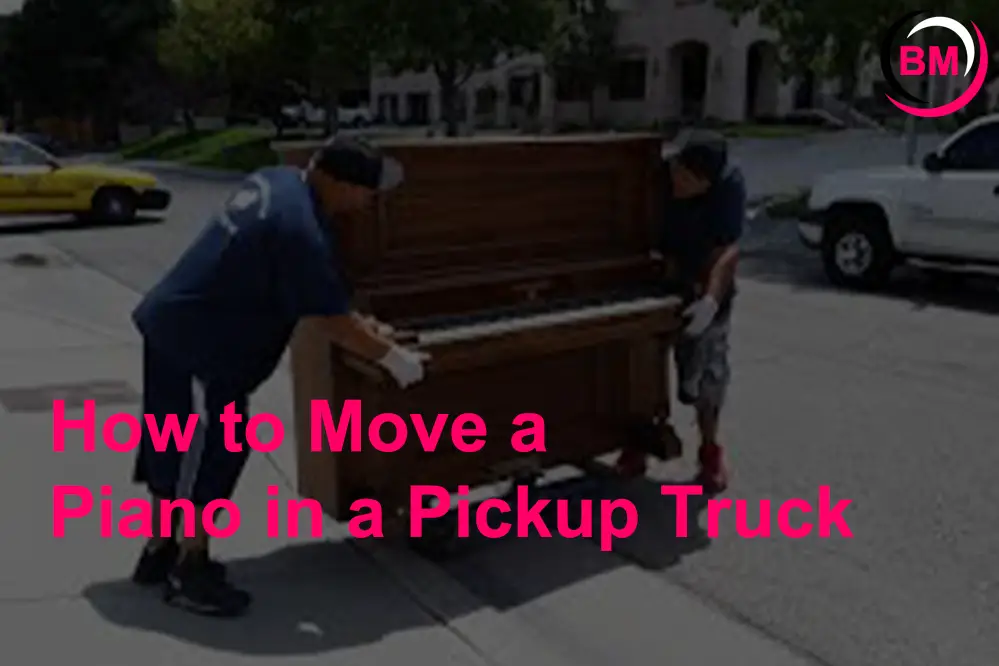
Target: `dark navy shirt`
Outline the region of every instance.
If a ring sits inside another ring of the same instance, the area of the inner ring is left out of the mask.
[[[683,199],[672,197],[672,187],[667,170],[667,192],[659,241],[659,250],[663,256],[674,260],[677,270],[677,289],[691,296],[695,286],[704,282],[711,267],[712,256],[717,250],[737,243],[743,232],[746,203],[746,195],[743,177],[738,168],[729,165],[719,181],[705,194],[697,198]],[[735,291],[734,287],[720,303],[723,312],[729,308]]]
[[[205,382],[216,382],[250,393],[273,373],[300,317],[348,314],[350,292],[338,269],[339,264],[330,221],[322,216],[311,190],[297,169],[277,167],[264,169],[247,178],[195,240],[171,271],[146,295],[133,314],[133,320],[149,345],[172,357]]]

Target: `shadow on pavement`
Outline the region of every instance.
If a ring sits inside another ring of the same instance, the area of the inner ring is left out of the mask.
[[[889,286],[877,295],[886,298],[907,301],[917,310],[932,307],[955,309],[986,314],[999,314],[999,282],[995,278],[924,271],[904,266],[896,271]],[[788,285],[800,291],[831,291],[846,294],[851,293],[831,286],[823,271],[819,258],[811,253],[787,249],[753,251],[740,265],[740,277],[766,283]]]
[[[710,540],[699,524],[699,517],[707,505],[705,497],[687,498],[687,532],[685,538],[677,535],[676,497],[661,496],[660,485],[687,485],[677,483],[642,480],[620,483],[610,480],[601,483],[588,478],[559,484],[541,489],[540,496],[551,498],[566,498],[575,503],[582,499],[591,499],[595,505],[601,500],[629,499],[635,504],[639,518],[638,529],[630,538],[613,541],[612,552],[601,552],[597,537],[587,541],[536,537],[490,540],[480,537],[471,539],[464,552],[442,564],[444,568],[476,596],[495,608],[508,609],[517,607],[583,581],[597,577],[624,566],[637,566],[645,570],[661,572],[676,565],[685,557],[709,546]],[[557,524],[553,502],[546,513],[546,524],[553,526]],[[593,531],[596,536],[600,530],[599,510],[595,508]],[[578,526],[578,518],[574,516],[568,526]]]
[[[358,556],[358,542],[316,542],[288,547],[258,558],[230,563],[231,576],[253,591],[256,601],[249,616],[229,622],[196,617],[163,605],[157,592],[137,589],[127,580],[98,583],[85,590],[83,595],[105,620],[118,626],[166,635],[189,643],[221,651],[252,655],[288,655],[315,654],[371,644],[391,634],[436,624],[371,558]],[[636,504],[640,526],[632,538],[614,541],[614,553],[600,552],[598,543],[588,539],[567,540],[554,534],[557,521],[554,501],[543,515],[555,538],[465,538],[459,551],[439,565],[473,594],[474,604],[449,598],[447,613],[452,619],[470,614],[484,607],[511,608],[629,564],[660,571],[677,563],[685,555],[706,547],[710,541],[697,523],[706,501],[696,496],[688,499],[688,537],[676,537],[675,498],[660,495],[660,483],[644,479],[619,484],[610,480],[583,478],[538,487],[534,498],[565,499],[579,507],[579,501],[627,498]],[[599,534],[599,508],[593,520],[593,533]],[[568,526],[579,526],[578,511]]]
[[[389,634],[433,624],[433,620],[413,607],[396,591],[386,594],[387,583],[383,574],[372,565],[357,556],[355,548],[343,542],[315,542],[284,548],[259,558],[230,562],[230,576],[251,590],[256,600],[250,614],[235,621],[196,617],[163,604],[158,590],[141,590],[125,580],[95,584],[84,591],[84,596],[104,620],[118,626],[166,635],[194,645],[227,652],[254,655],[289,655],[321,653],[374,643]]]
[[[84,221],[73,218],[47,218],[10,221],[0,218],[0,236],[9,235],[41,234],[55,232],[78,231],[87,231],[110,228],[127,228],[151,225],[164,222],[166,218],[155,216],[140,216],[131,221],[125,222],[112,222],[97,220],[88,220]]]

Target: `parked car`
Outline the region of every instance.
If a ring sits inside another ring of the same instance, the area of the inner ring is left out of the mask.
[[[357,128],[367,127],[374,124],[374,117],[371,111],[368,107],[361,106],[359,107],[342,107],[338,108],[338,119],[339,125],[346,127]]]
[[[298,103],[282,107],[281,114],[287,125],[299,127],[312,127],[324,125],[326,120],[326,111],[305,99]],[[338,124],[344,127],[357,128],[366,127],[373,124],[373,114],[367,107],[362,106],[358,107],[339,107],[337,112]]]
[[[155,177],[147,173],[97,164],[72,164],[64,163],[46,151],[20,137],[7,134],[0,134],[0,215],[50,214],[69,213],[82,217],[114,222],[126,222],[134,219],[138,211],[164,211],[170,206],[171,193],[159,185]]]
[[[826,273],[833,283],[851,288],[870,289],[885,286],[897,266],[906,263],[943,272],[994,273],[999,267],[999,113],[979,118],[955,132],[917,166],[890,166],[833,172],[820,179],[811,190],[808,216],[799,223],[798,232],[805,245],[821,254]]]

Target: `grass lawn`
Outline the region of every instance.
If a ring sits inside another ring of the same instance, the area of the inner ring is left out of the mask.
[[[177,129],[169,130],[146,141],[126,147],[120,153],[127,159],[153,159],[176,162],[196,166],[248,172],[261,167],[278,163],[277,155],[268,147],[273,138],[273,133],[265,129],[254,127],[233,127],[222,130],[187,132]]]
[[[160,158],[162,154],[182,147],[200,140],[211,132],[197,131],[189,133],[179,129],[170,129],[144,140],[127,145],[119,152],[125,159],[155,159]]]

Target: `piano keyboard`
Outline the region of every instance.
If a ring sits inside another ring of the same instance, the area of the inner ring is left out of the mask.
[[[509,333],[598,319],[630,315],[679,306],[683,300],[678,296],[669,295],[638,298],[622,301],[606,302],[582,307],[566,308],[526,315],[493,316],[453,326],[425,328],[414,332],[418,346],[431,346],[498,336]]]

